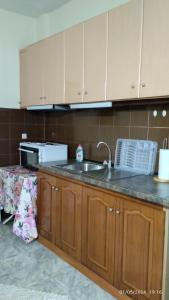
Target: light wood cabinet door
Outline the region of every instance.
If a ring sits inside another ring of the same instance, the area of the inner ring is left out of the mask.
[[[48,240],[52,242],[54,242],[54,231],[56,226],[55,225],[54,221],[56,217],[57,216],[53,216],[55,208],[55,192],[54,188],[56,183],[56,179],[55,177],[44,174],[39,174],[38,177],[38,209],[37,213],[38,219],[38,228],[39,234]]]
[[[83,97],[83,24],[79,24],[69,29],[64,32],[65,36],[65,103],[68,103],[81,102]]]
[[[38,105],[43,104],[43,97],[42,99],[43,90],[42,86],[43,86],[41,73],[42,75],[42,62],[43,48],[41,43],[37,43],[20,51],[20,91],[21,103],[21,107],[26,107],[32,105]]]
[[[27,92],[28,94],[27,89],[27,55],[26,50],[22,50],[21,52],[20,50],[20,99],[21,103],[20,103],[22,108],[28,107],[27,106],[28,103]]]
[[[164,213],[160,210],[142,205],[143,204],[134,203],[123,199],[119,204],[118,213],[116,216],[116,243],[115,258],[116,256],[115,265],[115,287],[121,290],[133,291],[132,298],[139,300],[148,299],[157,300],[161,299],[162,280],[163,260],[164,232]],[[139,290],[146,294],[139,295]],[[153,289],[155,292],[153,295]]]
[[[96,273],[108,281],[112,284],[113,280],[114,260],[115,223],[114,212],[115,201],[109,196],[105,193],[89,188],[85,188],[83,192],[83,216],[82,220],[83,224],[82,233],[83,238],[82,249],[83,264]]]
[[[107,14],[102,14],[102,15],[95,17],[84,23],[84,91],[83,102],[102,101],[106,99],[105,91],[106,85],[106,62],[107,40]]]
[[[141,44],[142,4],[143,4],[142,0],[133,0],[128,3],[119,7],[113,9],[109,11],[108,18],[108,47],[107,70],[107,100],[111,100],[133,98],[137,98],[139,95],[139,82],[141,51]]]
[[[43,40],[42,45],[43,43],[43,51],[42,72],[41,76],[42,75],[44,91],[44,104],[52,104],[63,103],[64,99],[64,35],[63,33],[59,33],[47,39]]]
[[[81,259],[81,206],[82,188],[80,185],[72,183],[68,181],[57,179],[57,186],[59,186],[59,191],[61,198],[61,211],[60,222],[61,234],[60,232],[61,238],[61,246],[63,250],[74,258],[75,258],[80,261]]]
[[[35,105],[39,105],[43,104],[43,92],[42,71],[42,64],[43,50],[42,43],[36,43],[20,51],[20,89],[21,107],[24,108],[28,106]]]
[[[169,95],[169,35],[168,37],[169,29],[169,20],[168,16],[169,6],[169,0],[144,0],[143,29],[142,59],[141,74],[140,97],[145,97],[162,96]]]
[[[43,95],[44,95],[43,85],[42,78],[42,71],[43,51],[43,44],[44,43],[41,42],[34,44],[26,49],[27,61],[25,73],[26,73],[27,87],[26,91],[27,95],[27,104],[30,105],[40,105],[44,103]]]

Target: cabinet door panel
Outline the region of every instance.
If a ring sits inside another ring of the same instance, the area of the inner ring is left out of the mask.
[[[85,189],[83,197],[83,263],[92,270],[98,274],[112,283],[113,277],[113,270],[114,248],[114,232],[115,228],[114,221],[113,211],[109,211],[114,207],[114,202],[106,194],[90,189]]]
[[[53,36],[43,41],[43,63],[42,61],[43,67],[42,65],[43,71],[42,76],[43,78],[44,92],[45,99],[44,100],[44,104],[49,104],[62,103],[64,99],[64,36],[63,32]]]
[[[106,61],[107,39],[107,14],[103,14],[88,21],[84,23],[84,95],[83,102],[94,101],[102,101],[106,99],[105,96],[106,72]]]
[[[55,181],[56,183],[55,177],[50,176],[46,175],[41,175],[37,178],[39,178],[38,185],[38,221],[39,233],[44,237],[50,241],[53,241],[54,236],[53,235],[55,225],[53,222],[54,200],[54,191],[52,187],[55,186]]]
[[[144,8],[143,31],[142,59],[141,76],[140,97],[148,97],[169,95],[169,39],[168,35],[169,31],[169,20],[168,16],[169,6],[169,0],[144,0]]]
[[[26,72],[27,66],[27,55],[26,50],[22,50],[20,53],[20,93],[21,107],[24,108],[27,106],[27,100],[28,102],[27,95],[27,70]]]
[[[140,61],[141,37],[142,9],[142,1],[138,0],[135,0],[119,7],[115,8],[109,12],[108,19],[108,48],[107,71],[107,99],[111,100],[133,98],[137,98],[139,94],[139,83]]]
[[[121,208],[121,215],[117,219],[117,224],[119,225],[116,237],[116,254],[117,260],[115,266],[115,271],[116,275],[115,280],[115,287],[124,290],[142,291],[146,293],[142,295],[132,295],[134,299],[151,299],[160,299],[161,295],[156,293],[155,295],[151,294],[152,290],[162,290],[162,272],[163,250],[163,239],[164,217],[163,212],[141,205],[132,203],[125,201]]]
[[[61,190],[59,188],[59,183],[56,177],[54,177],[55,179],[55,188],[53,192],[53,209],[52,214],[53,232],[53,240],[56,245],[61,248]]]
[[[69,254],[73,257],[78,259],[79,261],[81,258],[81,186],[65,181],[60,181],[61,199],[61,241],[63,250]]]
[[[65,103],[81,102],[83,97],[82,93],[83,87],[83,24],[79,24],[65,31]]]
[[[42,62],[43,50],[43,46],[42,41],[31,46],[26,49],[27,61],[26,69],[25,74],[26,72],[27,88],[27,101],[28,105],[39,105],[44,103],[42,98],[44,93],[43,93],[42,72]]]

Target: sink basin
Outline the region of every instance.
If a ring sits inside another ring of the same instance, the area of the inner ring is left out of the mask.
[[[104,166],[100,164],[88,162],[76,163],[78,162],[62,166],[63,169],[71,171],[80,172],[78,173],[93,171],[98,171],[104,169]]]

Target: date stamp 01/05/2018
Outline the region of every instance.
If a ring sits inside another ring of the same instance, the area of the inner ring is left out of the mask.
[[[153,289],[148,291],[144,290],[135,290],[130,289],[126,290],[119,290],[119,293],[122,295],[144,295],[148,294],[153,295],[158,295],[156,294],[162,295],[163,293],[163,292],[160,288],[159,290]]]

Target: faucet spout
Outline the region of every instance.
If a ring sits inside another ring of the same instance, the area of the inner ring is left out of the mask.
[[[101,146],[99,145],[105,145],[108,150],[108,155],[109,153],[108,160],[108,169],[111,169],[111,165],[112,161],[111,159],[112,153],[111,155],[111,150],[108,144],[102,141],[100,141],[99,143],[98,141],[97,147],[96,145],[97,149]]]

